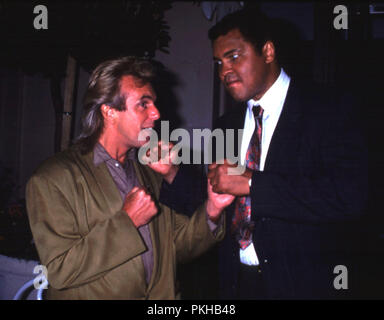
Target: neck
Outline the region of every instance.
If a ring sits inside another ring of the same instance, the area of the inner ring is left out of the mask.
[[[266,83],[265,88],[262,92],[256,95],[253,99],[256,100],[260,100],[263,96],[276,81],[280,75],[281,69],[277,64],[272,64],[271,67]]]
[[[104,148],[112,158],[120,162],[120,163],[124,163],[125,158],[127,153],[130,148],[126,146],[122,145],[118,143],[119,139],[117,139],[112,135],[107,132],[106,132],[101,135],[101,136],[98,141]]]

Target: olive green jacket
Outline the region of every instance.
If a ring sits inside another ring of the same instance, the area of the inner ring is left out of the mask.
[[[153,245],[154,263],[153,274],[147,286],[141,254],[146,251],[146,246],[132,221],[122,209],[123,201],[105,163],[95,166],[93,162],[93,152],[83,155],[73,146],[45,161],[36,171],[27,184],[26,199],[31,229],[41,262],[47,267],[49,286],[47,297],[53,299],[177,299],[176,280],[176,266],[178,262],[186,261],[204,252],[224,236],[224,227],[220,224],[215,235],[210,231],[204,206],[198,209],[192,218],[176,213],[162,204],[158,204],[159,211],[149,224]],[[153,196],[158,199],[162,178],[147,167],[136,162],[135,170],[140,183],[152,192]]]

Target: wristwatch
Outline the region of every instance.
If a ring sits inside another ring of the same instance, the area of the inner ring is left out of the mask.
[[[251,189],[252,179],[253,178],[249,179],[248,184],[249,182],[249,186]]]

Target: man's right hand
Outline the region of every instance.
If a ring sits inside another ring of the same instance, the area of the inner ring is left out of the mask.
[[[147,194],[143,188],[138,187],[134,187],[127,195],[123,205],[123,209],[128,215],[131,219],[136,227],[137,228],[148,223],[157,213],[157,208],[155,202],[152,200],[151,195]]]
[[[152,149],[148,149],[147,153],[145,154],[146,158],[141,159],[141,163],[145,163],[153,170],[158,173],[162,175],[165,180],[171,185],[178,171],[179,166],[174,164],[176,158],[178,153],[173,147],[175,146],[170,142],[166,143],[160,140],[157,146]],[[155,158],[151,159],[150,157]]]
[[[207,176],[211,183],[213,192],[217,193],[226,194],[230,194],[236,196],[244,196],[249,195],[250,191],[249,181],[252,177],[253,171],[247,168],[236,166],[232,164],[225,160],[223,164],[212,163],[208,167],[209,170]],[[229,171],[231,169],[234,171],[231,175]]]

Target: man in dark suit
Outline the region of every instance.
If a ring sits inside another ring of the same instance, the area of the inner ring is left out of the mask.
[[[221,255],[220,267],[224,276],[222,292],[226,298],[312,299],[346,297],[347,283],[339,287],[334,271],[336,266],[352,271],[355,267],[347,250],[354,248],[349,236],[354,222],[364,212],[367,186],[366,171],[366,153],[355,117],[354,101],[336,90],[313,85],[304,85],[290,78],[279,65],[277,58],[278,54],[268,19],[261,15],[255,16],[245,11],[240,11],[227,16],[209,31],[209,36],[213,45],[213,55],[218,67],[220,80],[234,99],[243,103],[244,107],[220,118],[217,127],[224,128],[244,129],[239,152],[240,162],[246,165],[246,171],[240,175],[229,175],[227,169],[232,165],[228,163],[210,165],[208,176],[215,192],[232,194],[238,196],[237,203],[233,205],[234,214],[229,217],[228,225],[232,225],[232,236],[227,236]],[[248,215],[243,212],[249,209]]]
[[[243,130],[240,146],[234,146],[241,164],[246,166],[245,172],[237,175],[228,174],[228,168],[233,167],[232,162],[214,163],[209,166],[208,178],[215,192],[236,195],[237,199],[227,211],[227,225],[228,231],[220,249],[219,267],[221,280],[220,297],[234,299],[313,299],[346,298],[353,291],[355,284],[350,277],[357,269],[350,256],[356,244],[351,241],[354,223],[364,212],[367,186],[366,163],[366,152],[355,117],[359,114],[355,108],[356,101],[338,91],[316,85],[304,84],[290,77],[278,63],[278,52],[268,19],[262,15],[242,10],[226,16],[208,32],[212,42],[214,59],[218,66],[220,80],[234,99],[242,103],[241,107],[221,117],[217,122],[216,128]],[[180,184],[182,169],[176,174]]]

